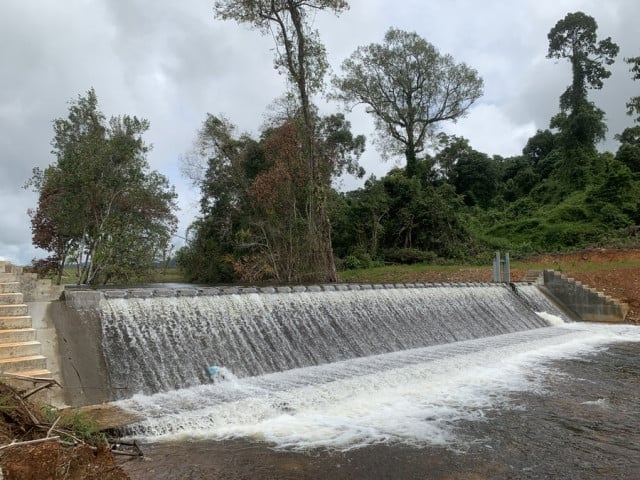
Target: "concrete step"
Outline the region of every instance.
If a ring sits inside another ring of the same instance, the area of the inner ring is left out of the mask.
[[[28,315],[28,307],[26,304],[4,305],[0,305],[0,317],[23,316]]]
[[[0,283],[12,282],[16,282],[18,279],[18,274],[14,272],[0,272]]]
[[[9,359],[0,359],[0,377],[2,372],[14,373],[19,372],[39,370],[44,370],[47,368],[46,361],[46,357],[42,355],[30,355],[32,356],[17,357]]]
[[[0,359],[9,359],[37,355],[41,354],[41,343],[32,339],[31,341],[13,342],[0,344]]]
[[[0,283],[0,293],[19,293],[20,291],[20,283],[18,282],[3,282],[5,283]]]
[[[36,330],[32,328],[18,328],[16,329],[0,329],[0,344],[7,343],[17,342],[34,341],[36,338]]]
[[[15,329],[30,328],[32,327],[32,320],[31,316],[25,315],[13,315],[11,316],[0,316],[0,330],[4,329],[13,330]]]
[[[14,305],[23,304],[23,294],[18,292],[14,293],[0,293],[0,305]]]
[[[534,270],[528,270],[521,281],[527,283],[535,283],[541,280],[543,273],[542,271]]]

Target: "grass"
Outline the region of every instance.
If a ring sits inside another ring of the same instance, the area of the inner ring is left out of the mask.
[[[377,283],[394,283],[413,282],[422,277],[433,277],[442,276],[443,278],[461,271],[479,273],[492,271],[492,264],[488,262],[483,265],[474,264],[436,265],[424,263],[408,265],[393,265],[341,271],[338,273],[339,281],[346,282]],[[546,260],[542,258],[538,261],[531,258],[523,260],[512,260],[511,269],[521,271],[550,269],[567,272],[590,272],[602,270],[640,267],[640,259],[630,259],[617,261],[577,260],[573,256],[564,261],[561,256],[553,260]],[[180,270],[176,268],[170,268],[165,270],[155,270],[150,278],[141,283],[188,283]],[[62,280],[63,284],[77,284],[77,279],[75,268],[67,268]]]
[[[188,283],[180,270],[174,267],[175,268],[161,269],[154,270],[149,278],[136,283]],[[69,267],[64,270],[61,282],[62,285],[76,285],[78,282],[77,270],[73,267]],[[51,280],[55,282],[55,277],[51,276]]]
[[[339,280],[347,282],[355,282],[382,283],[392,281],[401,281],[412,278],[424,272],[431,273],[437,272],[446,273],[467,269],[485,270],[492,267],[480,267],[476,265],[445,265],[415,264],[411,265],[395,265],[362,269],[347,270],[339,272]]]
[[[418,264],[410,265],[398,265],[339,271],[339,280],[345,282],[380,283],[394,283],[413,282],[420,278],[435,278],[439,277],[446,278],[460,272],[474,272],[476,277],[481,275],[490,276],[492,269],[492,265],[488,263],[484,265],[472,264],[444,265]],[[542,259],[538,261],[531,259],[511,261],[511,270],[523,272],[530,270],[543,270],[550,269],[565,272],[589,272],[640,267],[640,258],[636,259],[615,261],[599,260],[576,260],[572,257],[565,261],[560,258],[553,260]]]

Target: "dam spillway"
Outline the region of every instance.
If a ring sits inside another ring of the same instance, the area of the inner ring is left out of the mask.
[[[589,368],[590,356],[615,343],[639,342],[640,332],[636,326],[576,322],[542,284],[436,284],[432,285],[346,285],[258,288],[158,288],[66,292],[64,319],[57,327],[68,369],[64,376],[66,392],[82,392],[77,402],[93,403],[120,398],[116,405],[140,420],[121,432],[149,442],[187,442],[238,439],[265,442],[278,449],[305,450],[319,448],[346,450],[377,444],[448,445],[456,449],[470,448],[468,441],[477,442],[474,431],[500,412],[519,411],[523,394],[546,394],[548,381],[555,379],[554,362],[573,359]],[[600,405],[602,400],[580,393],[580,405]],[[207,368],[214,365],[225,375],[209,379]]]
[[[548,312],[554,306],[536,286],[521,286],[519,296],[508,286],[499,284],[418,285],[366,285],[294,288],[240,291],[224,291],[184,292],[180,295],[153,295],[136,292],[125,297],[106,290],[101,296],[97,308],[102,330],[102,347],[114,398],[125,398],[136,393],[150,394],[211,383],[207,370],[209,366],[223,367],[237,378],[251,377],[394,352],[499,335],[548,326],[548,322],[535,313],[538,308]]]

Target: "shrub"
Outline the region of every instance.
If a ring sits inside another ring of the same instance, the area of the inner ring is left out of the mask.
[[[437,259],[437,255],[433,252],[420,250],[413,248],[400,248],[396,249],[389,249],[384,252],[384,256],[385,262],[405,264],[413,264],[427,262],[432,262]]]

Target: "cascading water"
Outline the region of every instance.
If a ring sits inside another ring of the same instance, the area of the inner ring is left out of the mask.
[[[545,303],[545,297],[534,287],[526,287],[527,302],[503,285],[480,284],[453,286],[346,290],[342,291],[310,291],[283,293],[252,293],[181,297],[132,298],[102,298],[100,308],[104,347],[111,383],[122,398],[138,392],[147,394],[188,387],[210,382],[207,372],[209,366],[222,366],[239,378],[256,376],[381,354],[498,335],[547,326],[547,322],[530,307],[531,302]]]
[[[486,421],[487,416],[514,408],[510,397],[521,392],[544,392],[546,380],[552,373],[548,366],[550,361],[589,355],[614,342],[640,342],[640,331],[637,327],[573,322],[535,285],[507,285],[470,285],[398,288],[361,288],[343,291],[306,291],[283,293],[256,293],[120,299],[103,297],[100,304],[104,344],[111,380],[140,393],[117,403],[144,420],[128,427],[127,434],[150,441],[214,440],[241,438],[267,442],[274,447],[295,450],[319,448],[346,450],[375,444],[450,445],[457,450],[470,448],[460,431],[461,425]],[[215,379],[207,378],[208,366],[217,366]]]

